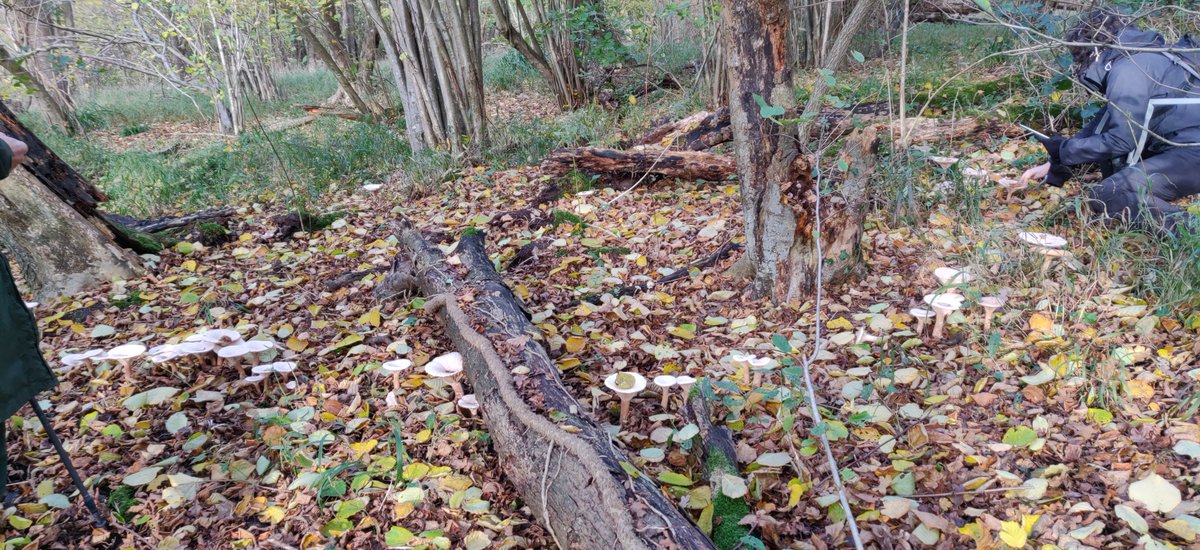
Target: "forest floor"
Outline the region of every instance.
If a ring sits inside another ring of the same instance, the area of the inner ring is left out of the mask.
[[[726,183],[656,182],[624,194],[605,188],[571,193],[543,208],[547,226],[497,215],[527,206],[546,184],[536,169],[474,170],[439,193],[412,201],[394,185],[338,197],[325,208],[345,215],[326,229],[289,238],[272,234],[275,209],[241,208],[230,244],[165,251],[146,277],[117,283],[38,310],[48,356],[135,341],[153,345],[175,342],[204,327],[223,327],[284,344],[280,357],[301,365],[291,378],[270,378],[263,388],[241,384],[233,368],[215,369],[181,362],[140,365],[131,381],[114,365],[56,368],[62,384],[49,399],[57,430],[118,521],[111,530],[91,530],[81,505],[58,511],[70,489],[64,472],[28,417],[15,424],[23,442],[10,446],[17,507],[8,509],[7,538],[28,537],[47,547],[91,544],[142,547],[379,547],[384,543],[447,548],[545,547],[550,540],[504,482],[480,419],[457,412],[445,386],[415,370],[402,381],[403,414],[386,403],[392,381],[377,368],[384,361],[405,356],[419,365],[450,349],[438,322],[423,312],[421,300],[378,302],[370,292],[383,273],[365,274],[337,290],[325,286],[341,274],[386,267],[398,249],[388,224],[402,214],[450,243],[468,227],[484,230],[498,266],[535,238],[549,241],[545,253],[503,274],[528,307],[575,395],[601,423],[615,424],[616,401],[603,391],[602,377],[617,370],[710,376],[750,485],[751,533],[770,546],[843,546],[847,534],[813,435],[786,436],[813,427],[801,408],[785,406],[776,387],[792,387],[777,370],[759,388],[743,384],[728,361],[734,349],[781,358],[771,338],[779,334],[806,351],[816,322],[829,332],[830,354],[813,369],[827,428],[865,534],[880,545],[1022,546],[1028,541],[1068,548],[1192,543],[1199,529],[1198,318],[1148,305],[1120,281],[1120,260],[1093,248],[1103,229],[1060,220],[1053,229],[1068,240],[1071,254],[1041,278],[1039,257],[1016,239],[1017,231],[1041,229],[1070,202],[1071,191],[1034,189],[1005,204],[992,185],[929,165],[913,184],[927,193],[948,185],[977,199],[977,212],[940,204],[915,226],[893,223],[884,212],[873,215],[865,238],[867,273],[853,286],[828,289],[819,319],[812,304],[779,308],[751,298],[722,274],[734,257],[675,282],[598,306],[579,305],[580,297],[655,278],[706,257],[742,232],[737,186]],[[711,494],[694,464],[674,402],[662,411],[653,389],[634,401],[633,421],[615,438],[640,467],[699,517]],[[965,294],[1006,296],[993,331],[984,334],[980,307],[952,315],[946,339],[916,338],[908,311],[939,286],[931,271],[948,264],[976,274]],[[944,150],[1001,176],[1016,175],[1003,159],[1026,153],[1024,142]],[[1163,485],[1171,485],[1183,500],[1163,503]],[[863,328],[879,340],[855,344],[854,334]],[[1134,482],[1155,484],[1148,493],[1132,489]]]

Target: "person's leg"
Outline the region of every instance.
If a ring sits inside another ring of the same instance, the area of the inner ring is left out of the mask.
[[[1130,222],[1145,223],[1155,228],[1170,229],[1185,216],[1184,210],[1171,202],[1200,192],[1200,148],[1176,148],[1154,156],[1114,174],[1089,190],[1093,211]]]

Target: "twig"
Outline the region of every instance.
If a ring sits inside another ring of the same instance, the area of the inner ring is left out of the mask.
[[[1024,488],[1020,486],[1015,487],[1004,487],[981,489],[970,491],[955,491],[939,493],[917,494],[911,495],[905,498],[919,499],[928,498],[935,498],[969,496],[980,494],[999,493],[1003,492],[1018,491]]]

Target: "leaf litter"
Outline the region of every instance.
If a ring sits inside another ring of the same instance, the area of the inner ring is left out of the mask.
[[[450,387],[416,367],[399,374],[399,389],[382,363],[403,357],[418,367],[451,349],[436,320],[424,314],[420,297],[380,302],[370,294],[399,248],[387,225],[400,212],[437,236],[453,262],[454,236],[470,228],[488,231],[489,250],[525,306],[569,387],[597,420],[616,426],[619,401],[602,387],[605,376],[617,371],[705,377],[719,419],[734,432],[741,474],[707,479],[698,464],[696,429],[678,416],[679,397],[668,397],[665,410],[654,388],[633,400],[634,415],[613,441],[701,524],[715,492],[748,500],[753,535],[770,546],[843,544],[847,537],[828,473],[816,455],[818,430],[831,438],[857,518],[869,537],[946,547],[1191,545],[1200,529],[1197,337],[1200,320],[1159,311],[1110,279],[1071,285],[1095,269],[1092,251],[1075,246],[1060,268],[1039,279],[1040,259],[1014,237],[1068,199],[1062,190],[1032,190],[1012,205],[984,197],[981,223],[965,224],[943,205],[935,207],[921,229],[893,226],[875,215],[864,240],[869,271],[860,283],[835,291],[825,305],[828,340],[814,370],[823,418],[814,423],[795,388],[795,354],[812,348],[813,304],[775,307],[748,297],[724,275],[736,253],[663,285],[654,282],[741,239],[738,187],[729,183],[661,182],[624,195],[606,188],[569,194],[521,217],[547,183],[535,169],[498,171],[477,167],[436,195],[406,201],[388,188],[342,196],[327,206],[345,220],[319,232],[269,239],[273,208],[247,204],[238,211],[235,242],[215,248],[194,244],[162,253],[145,278],[113,282],[38,310],[48,357],[124,343],[176,344],[208,328],[224,328],[282,344],[274,359],[298,365],[288,378],[272,373],[247,386],[229,368],[192,362],[138,362],[133,382],[114,363],[53,364],[62,383],[50,398],[55,426],[122,527],[93,531],[80,507],[62,506],[72,491],[29,417],[14,426],[23,435],[12,448],[18,505],[7,510],[7,538],[103,545],[152,540],[157,547],[252,546],[270,540],[301,548],[375,544],[440,548],[542,548],[552,541],[505,482],[481,419],[456,407]],[[969,305],[949,316],[946,340],[918,336],[909,310],[939,284],[931,272],[942,265],[966,269],[976,277],[964,290]],[[976,300],[984,290],[1007,296],[991,333],[983,334]],[[743,374],[731,359],[736,351],[772,358],[770,365]],[[974,157],[996,178],[1007,170],[997,153]],[[1078,246],[1091,228],[1056,227],[1070,243]],[[348,272],[362,276],[332,291],[324,284]],[[930,190],[943,174],[930,166],[920,183]],[[528,261],[511,262],[533,242],[541,245]]]

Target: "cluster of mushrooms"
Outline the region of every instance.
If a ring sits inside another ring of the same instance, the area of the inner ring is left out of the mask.
[[[617,395],[620,402],[619,426],[624,426],[628,419],[630,404],[635,396],[645,390],[647,386],[647,379],[639,373],[623,371],[611,374],[605,380],[605,386]],[[672,387],[679,386],[682,401],[686,401],[691,388],[696,382],[696,378],[686,375],[664,375],[655,376],[653,383],[661,389],[661,405],[664,409],[668,407]]]
[[[93,349],[78,353],[70,353],[62,355],[61,362],[66,366],[72,368],[89,363],[96,364],[111,362],[118,364],[123,368],[126,379],[130,381],[136,377],[133,368],[135,360],[144,357],[156,365],[186,358],[196,358],[202,362],[216,365],[222,363],[234,367],[247,384],[258,384],[274,373],[286,377],[296,369],[296,363],[288,361],[261,362],[262,355],[279,348],[278,344],[270,340],[245,340],[238,331],[230,329],[214,329],[193,334],[177,344],[165,344],[149,348],[140,343],[129,343],[109,349]],[[246,365],[250,365],[251,374],[247,374]]]
[[[975,279],[970,273],[951,267],[942,267],[934,270],[934,275],[942,285],[935,293],[925,295],[923,300],[929,308],[912,308],[909,313],[917,320],[916,332],[918,336],[922,336],[930,318],[935,319],[931,336],[936,339],[943,339],[945,321],[948,316],[963,307],[966,299],[958,290]],[[985,309],[984,331],[990,331],[993,314],[1004,305],[1004,300],[995,296],[986,296],[979,299],[978,304]]]
[[[442,380],[451,387],[457,406],[473,416],[479,408],[479,402],[474,394],[464,394],[461,379],[464,367],[462,354],[456,352],[451,352],[432,359],[423,366],[425,374],[432,378]],[[397,359],[381,364],[380,371],[386,375],[390,375],[392,379],[393,391],[389,392],[386,399],[388,406],[393,409],[400,407],[400,401],[395,393],[401,389],[401,373],[408,371],[413,365],[413,361],[406,359]]]

